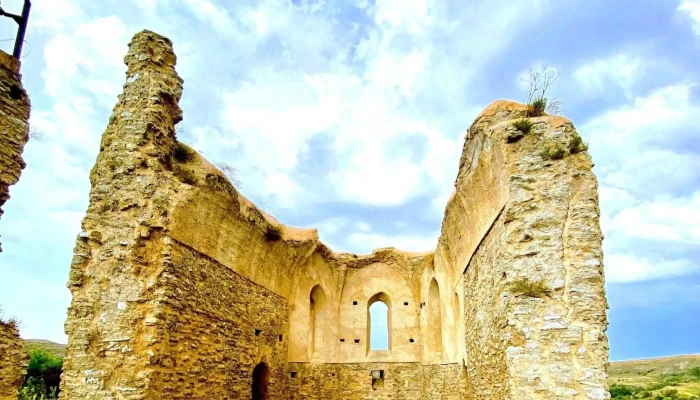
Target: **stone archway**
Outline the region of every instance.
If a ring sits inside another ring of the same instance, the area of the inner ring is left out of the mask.
[[[267,363],[261,362],[254,368],[252,376],[252,400],[268,400],[269,398],[268,394],[269,384],[269,376],[270,372]]]

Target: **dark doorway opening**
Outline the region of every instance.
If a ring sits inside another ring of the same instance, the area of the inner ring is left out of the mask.
[[[267,363],[261,362],[254,368],[253,372],[252,395],[252,400],[267,400],[269,399],[268,395],[269,377],[270,372]]]

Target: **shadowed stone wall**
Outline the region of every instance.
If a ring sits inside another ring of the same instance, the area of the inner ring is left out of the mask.
[[[29,356],[23,341],[20,337],[15,323],[11,322],[5,322],[0,320],[0,399],[5,400],[16,399],[20,387],[25,375],[29,360]]]
[[[19,181],[20,175],[25,166],[22,154],[25,145],[29,139],[30,100],[22,85],[19,72],[20,62],[10,55],[0,50],[0,218],[3,213],[2,207],[9,198],[9,187]],[[0,252],[2,247],[0,242]]]

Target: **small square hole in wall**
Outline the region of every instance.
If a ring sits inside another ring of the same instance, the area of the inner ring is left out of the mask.
[[[412,338],[410,338],[409,341],[410,343],[414,343],[414,339]]]
[[[353,301],[353,305],[357,305],[358,304],[357,301]]]
[[[282,342],[283,340],[283,335],[279,335],[278,338],[279,342]]]
[[[261,332],[263,331],[259,329],[255,329],[255,336],[260,336]]]
[[[342,338],[341,337],[340,342],[345,342],[345,340],[346,339]]]
[[[296,371],[292,371],[291,373],[290,371],[290,377],[293,379],[297,377],[297,373]]]
[[[404,306],[408,306],[409,303],[408,302],[404,302]]]
[[[382,390],[384,387],[384,370],[373,370],[372,372],[371,370],[372,382],[372,386],[373,390]]]
[[[354,342],[356,343],[360,343],[360,339],[355,339]]]

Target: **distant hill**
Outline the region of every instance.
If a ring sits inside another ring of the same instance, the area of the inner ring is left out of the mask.
[[[24,339],[24,343],[29,350],[40,349],[44,350],[52,354],[63,358],[65,353],[65,349],[66,345],[53,342],[48,340],[38,339]]]
[[[685,355],[647,359],[612,362],[609,369],[609,381],[614,398],[626,399],[640,397],[625,397],[624,395],[616,396],[612,389],[617,385],[619,394],[625,392],[618,387],[630,387],[642,398],[648,398],[639,393],[645,391],[654,396],[662,395],[664,399],[690,399],[700,396],[700,354],[696,355]],[[665,395],[674,391],[678,392],[672,396]]]

